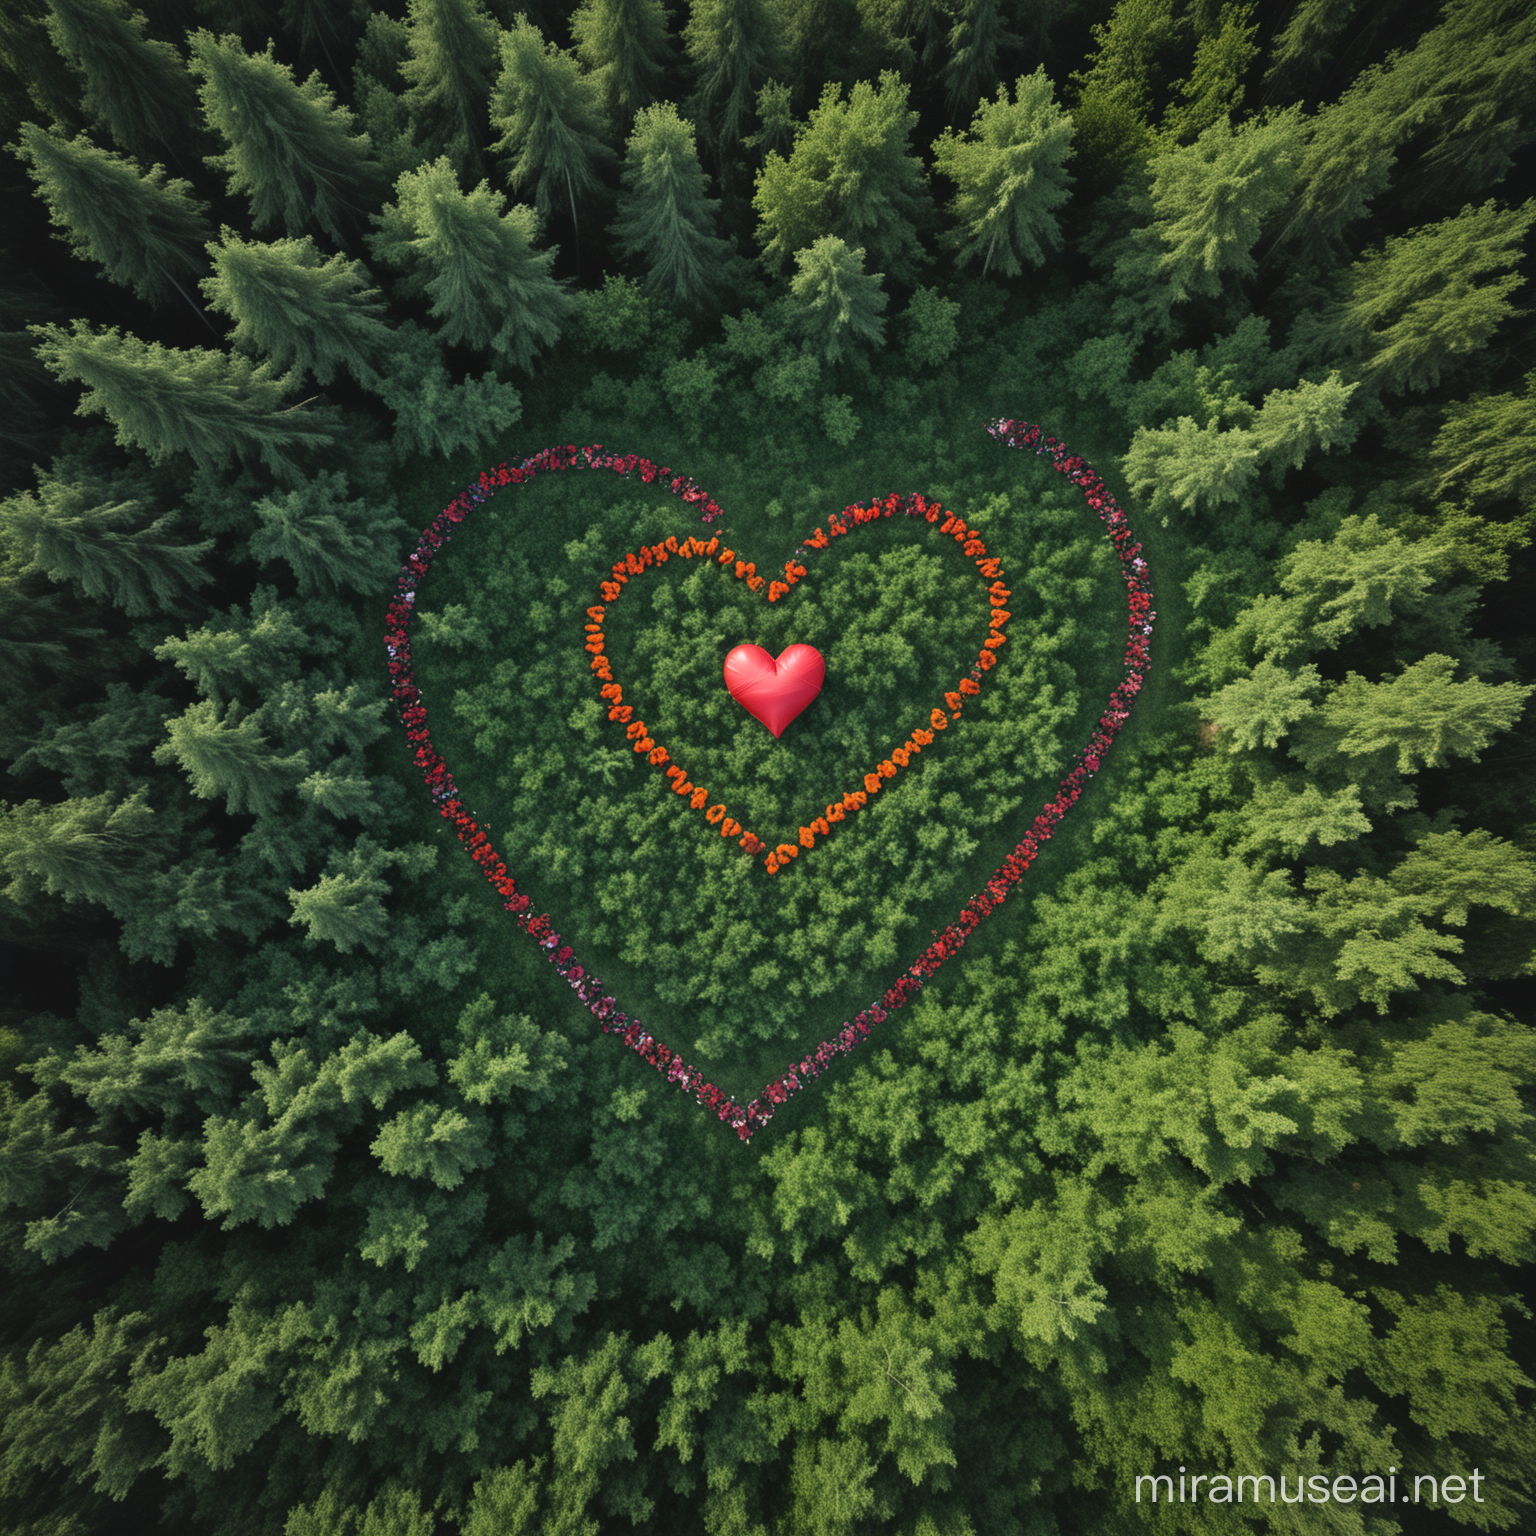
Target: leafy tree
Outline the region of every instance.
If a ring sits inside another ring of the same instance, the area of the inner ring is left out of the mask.
[[[230,813],[270,814],[278,798],[293,785],[307,764],[303,753],[280,757],[263,736],[260,712],[248,714],[232,707],[221,713],[217,704],[205,698],[167,722],[169,740],[155,749],[156,762],[177,764],[187,776],[193,793],[202,799],[223,798]]]
[[[764,0],[691,0],[683,41],[697,81],[689,112],[704,126],[706,139],[722,156],[744,139],[744,130],[760,94],[771,79],[782,73],[784,61],[784,34],[781,16]]]
[[[674,50],[667,31],[667,13],[661,0],[583,0],[569,20],[577,56],[599,88],[614,128],[620,131],[659,96],[661,81],[674,62]]]
[[[235,36],[219,37],[203,29],[191,34],[192,69],[203,81],[200,93],[205,117],[230,148],[222,155],[209,157],[208,164],[226,173],[230,193],[249,193],[253,223],[260,229],[279,222],[291,236],[316,226],[339,243],[382,192],[382,178],[366,137],[355,133],[352,113],[339,106],[316,74],[299,85],[289,66],[279,63],[270,51],[248,56]]]
[[[920,238],[932,212],[922,167],[908,145],[918,114],[907,110],[907,88],[894,72],[886,71],[876,87],[860,80],[844,103],[839,88],[829,84],[809,121],[798,130],[789,159],[771,153],[757,178],[754,205],[759,217],[758,237],[769,272],[783,272],[795,255],[826,235],[859,242],[896,282],[911,282],[927,257]]]
[[[377,259],[408,269],[400,290],[407,296],[424,294],[433,300],[431,315],[441,323],[441,340],[508,354],[518,367],[531,373],[536,348],[555,344],[575,303],[551,273],[555,252],[534,250],[540,222],[533,208],[521,204],[504,211],[505,197],[490,191],[484,182],[467,194],[460,191],[457,175],[445,157],[401,176],[396,199],[378,218],[380,229],[370,242]]]
[[[671,102],[639,111],[621,172],[624,189],[611,233],[622,255],[645,262],[647,283],[683,306],[706,302],[724,280],[730,246],[715,234],[719,203],[706,197],[705,173],[699,164],[692,125],[681,118]]]
[[[30,163],[38,194],[48,203],[52,221],[66,232],[75,251],[99,263],[111,278],[153,304],[166,301],[173,292],[192,303],[183,285],[203,269],[201,248],[207,237],[204,205],[191,197],[188,182],[168,179],[158,164],[145,176],[125,159],[91,145],[84,136],[69,141],[28,123],[22,127],[19,151]]]
[[[957,117],[983,99],[998,78],[997,57],[1000,50],[1017,46],[1019,39],[1004,27],[1000,0],[963,0],[957,19],[949,35],[949,55],[943,74],[950,114]]]
[[[582,71],[573,55],[545,42],[539,30],[523,17],[501,36],[502,68],[492,95],[491,124],[503,135],[493,147],[512,161],[508,181],[515,190],[532,182],[536,206],[545,215],[563,192],[575,224],[578,192],[584,196],[598,187],[597,167],[611,156],[602,139],[603,114],[598,84]]]
[[[1072,152],[1072,120],[1054,101],[1052,84],[1042,68],[1016,82],[1011,103],[1006,86],[1000,86],[996,100],[978,105],[969,128],[962,136],[949,129],[933,144],[934,166],[957,184],[957,194],[949,209],[952,226],[944,240],[956,248],[962,264],[982,254],[984,277],[995,259],[1003,276],[1019,276],[1025,260],[1037,266],[1044,262],[1047,248],[1060,246],[1060,233],[1053,211],[1067,200],[1072,179],[1064,167]]]
[[[882,274],[865,273],[863,249],[851,249],[836,236],[826,236],[796,255],[797,272],[790,285],[796,327],[809,345],[830,364],[836,364],[856,348],[883,346],[885,322],[881,315],[889,300],[881,289]]]
[[[339,365],[344,365],[365,385],[377,378],[373,367],[390,337],[381,299],[362,263],[337,255],[325,259],[310,237],[265,242],[247,241],[226,226],[217,245],[210,244],[214,272],[202,285],[209,307],[237,321],[230,338],[235,345],[263,355],[273,367],[286,370],[294,383],[308,372],[323,386],[331,382]]]
[[[192,85],[181,57],[171,45],[144,37],[145,18],[122,0],[48,0],[50,11],[49,32],[61,55],[83,75],[86,87],[82,105],[91,116],[107,125],[122,149],[148,162],[184,143],[194,115]]]
[[[921,287],[916,290],[903,315],[904,350],[913,369],[926,370],[941,367],[950,359],[959,343],[957,319],[962,307],[959,301],[943,297],[936,289]]]
[[[413,139],[427,158],[447,157],[458,174],[473,180],[483,174],[482,146],[498,29],[475,0],[410,0],[407,56],[398,66],[407,86],[404,103]]]
[[[57,326],[35,327],[38,355],[58,378],[83,382],[88,389],[77,408],[79,414],[102,413],[112,421],[120,443],[141,448],[157,463],[177,452],[188,452],[199,465],[221,465],[235,456],[258,452],[265,461],[279,467],[287,463],[285,448],[328,445],[333,438],[319,419],[282,406],[282,387],[267,365],[205,349],[173,349],[125,335],[116,329],[96,333],[79,320],[68,332]]]

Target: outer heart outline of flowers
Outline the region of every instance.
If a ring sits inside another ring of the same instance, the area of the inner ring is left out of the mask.
[[[428,731],[426,705],[412,671],[409,629],[418,584],[468,513],[502,487],[526,482],[541,473],[582,467],[607,470],[661,484],[690,505],[701,506],[705,524],[720,518],[720,507],[691,479],[634,455],[606,454],[601,446],[547,448],[514,466],[504,462],[454,498],[422,533],[402,572],[387,614],[385,639],[392,690],[417,765],[439,809],[517,923],[598,1019],[604,1033],[613,1034],[747,1141],[791,1095],[823,1072],[837,1055],[850,1052],[911,998],[1019,881],[1098,767],[1125,722],[1148,667],[1154,613],[1146,562],[1123,513],[1094,470],[1037,426],[1005,418],[988,424],[987,431],[1006,446],[1048,455],[1055,469],[1077,485],[1106,526],[1127,586],[1129,619],[1124,672],[1087,744],[1075,754],[1074,765],[1014,850],[960,912],[884,994],[810,1054],[783,1071],[746,1107],[711,1083],[638,1021],[621,1012],[598,978],[587,972],[546,914],[538,914],[466,806]]]

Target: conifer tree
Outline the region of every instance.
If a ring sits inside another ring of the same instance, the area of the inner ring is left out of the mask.
[[[92,473],[82,464],[65,461],[41,477],[37,493],[24,492],[0,503],[0,543],[24,566],[42,571],[53,581],[72,581],[90,598],[105,598],[135,618],[157,611],[175,611],[189,590],[210,580],[202,559],[213,546],[211,540],[189,545],[173,537],[169,513],[150,519],[141,498],[120,499],[109,479]]]
[[[1219,121],[1236,119],[1243,100],[1246,76],[1259,50],[1254,37],[1258,30],[1252,0],[1231,0],[1221,7],[1217,26],[1205,31],[1197,45],[1191,75],[1176,86],[1183,100],[1165,112],[1160,129],[1164,142],[1190,142]]]
[[[497,27],[475,0],[409,0],[409,55],[400,63],[400,73],[409,86],[403,98],[413,138],[423,158],[447,157],[459,175],[475,181],[483,174],[483,153],[491,79],[496,57]]]
[[[399,177],[396,200],[378,217],[379,231],[369,242],[377,259],[407,270],[399,289],[405,296],[429,296],[442,341],[508,354],[517,367],[531,373],[536,349],[554,344],[575,304],[565,285],[550,275],[556,251],[534,249],[540,223],[534,208],[521,204],[506,209],[503,194],[491,192],[483,181],[466,195],[446,158]]]
[[[1004,26],[1000,0],[962,0],[958,17],[949,35],[949,56],[943,74],[951,117],[961,118],[968,111],[972,112],[998,79],[997,55],[1001,49],[1017,47],[1019,39]]]
[[[52,222],[66,231],[73,249],[100,264],[112,280],[130,288],[149,303],[163,303],[176,293],[192,304],[187,288],[204,266],[201,249],[208,236],[204,205],[191,196],[188,182],[168,179],[159,164],[143,175],[128,159],[93,146],[84,135],[69,141],[29,123],[21,128],[19,151],[29,162],[38,195],[48,203]]]
[[[692,125],[680,118],[671,102],[641,110],[637,115],[622,170],[623,191],[611,232],[622,255],[645,263],[647,283],[681,305],[704,303],[723,281],[730,246],[715,234],[719,202],[706,197],[705,173],[699,164]]]
[[[152,865],[163,850],[162,828],[148,800],[148,790],[141,787],[124,800],[107,793],[45,805],[35,800],[0,809],[0,870],[8,879],[0,894],[23,906],[43,892],[69,901],[98,901],[113,907],[129,902],[148,865]]]
[[[1016,81],[1012,102],[1006,86],[999,86],[996,100],[978,105],[969,128],[960,136],[950,129],[933,144],[934,166],[958,185],[949,211],[952,227],[945,236],[961,264],[982,256],[984,277],[995,260],[1003,276],[1019,276],[1025,262],[1042,265],[1048,248],[1061,244],[1054,210],[1067,200],[1072,178],[1064,167],[1072,151],[1072,120],[1054,101],[1052,84],[1042,68]]]
[[[324,471],[290,491],[264,497],[254,508],[261,527],[250,537],[251,555],[262,563],[280,559],[293,570],[301,597],[343,589],[367,592],[381,590],[397,563],[391,541],[379,537],[386,527],[404,527],[397,519],[382,517],[368,501],[348,497],[348,481],[341,471]]]
[[[223,798],[230,813],[269,814],[282,794],[297,783],[309,766],[302,752],[284,757],[272,748],[263,733],[260,713],[245,713],[233,706],[221,713],[216,702],[204,698],[167,722],[168,739],[154,750],[155,761],[163,764],[176,763],[186,775],[193,793],[201,799]]]
[[[515,387],[490,373],[455,384],[449,377],[438,343],[418,326],[410,323],[396,331],[378,393],[395,416],[393,446],[398,457],[429,453],[445,456],[460,448],[489,438],[513,425],[522,414],[521,396]]]
[[[1442,497],[1459,493],[1475,503],[1511,501],[1536,514],[1536,370],[1526,376],[1523,392],[1480,396],[1451,406],[1429,449],[1436,494]]]
[[[757,150],[764,162],[771,153],[785,154],[792,149],[796,128],[792,107],[792,97],[789,85],[771,78],[758,91],[756,105],[759,130],[742,141],[745,146]]]
[[[883,346],[885,323],[881,315],[889,300],[881,288],[882,275],[864,272],[864,249],[851,249],[840,238],[826,235],[796,255],[797,272],[791,283],[792,309],[798,331],[829,364],[835,364],[856,348]]]
[[[279,222],[291,236],[317,226],[338,243],[344,243],[347,230],[361,221],[383,192],[382,177],[365,135],[355,134],[352,114],[337,104],[316,73],[299,85],[289,66],[279,63],[270,51],[248,56],[237,38],[201,30],[191,35],[192,69],[202,80],[201,96],[205,117],[230,148],[207,163],[226,172],[230,193],[249,193],[253,223],[258,230]]]
[[[405,84],[401,70],[410,52],[410,32],[407,24],[377,10],[370,14],[358,49],[353,74],[353,97],[359,119],[391,186],[400,173],[415,166],[423,156],[411,140],[410,122],[404,98]]]
[[[603,116],[599,86],[582,71],[573,55],[545,42],[537,28],[522,17],[501,38],[502,68],[492,96],[492,125],[502,133],[494,148],[512,160],[508,183],[517,190],[532,182],[535,204],[541,215],[547,215],[557,198],[570,206],[573,223],[577,222],[577,198],[598,188],[597,166],[611,156],[602,140]]]
[[[48,0],[51,11],[49,29],[58,50],[85,77],[84,109],[107,125],[121,149],[150,163],[184,142],[196,114],[193,86],[181,57],[171,45],[144,37],[145,19],[123,0]]]
[[[1316,77],[1332,58],[1339,35],[1348,23],[1357,7],[1358,0],[1299,0],[1284,28],[1271,44],[1270,61],[1265,75],[1266,97],[1280,84]]]
[[[218,244],[209,246],[215,271],[201,284],[209,307],[237,321],[229,340],[244,350],[260,354],[295,381],[308,372],[322,385],[329,384],[342,364],[364,385],[377,378],[373,367],[392,334],[383,317],[383,302],[363,264],[338,254],[325,259],[310,237],[265,242],[247,241],[226,226]]]
[[[784,37],[782,21],[766,0],[692,0],[683,39],[697,81],[690,107],[720,158],[742,141],[760,89],[784,68]]]
[[[58,326],[33,327],[39,356],[57,377],[87,386],[76,413],[104,413],[115,426],[118,442],[143,449],[154,462],[162,462],[174,452],[188,452],[199,465],[217,465],[255,453],[274,468],[287,465],[286,449],[328,445],[333,437],[319,418],[282,405],[283,388],[268,366],[208,349],[176,349],[142,341],[114,329],[96,333],[82,320],[67,331]]]
[[[332,861],[332,867],[312,888],[290,891],[291,924],[304,926],[311,941],[330,943],[344,954],[359,946],[376,951],[390,926],[382,901],[390,889],[382,874],[391,861],[388,855],[364,838],[355,849]]]
[[[667,13],[661,0],[584,0],[569,21],[577,56],[596,83],[607,109],[611,128],[620,133],[631,124],[637,112],[657,99],[665,76],[675,63],[674,48],[667,31]]]
[[[908,145],[918,115],[907,108],[907,87],[894,72],[886,71],[877,86],[857,81],[845,103],[837,86],[829,84],[808,123],[800,128],[788,160],[771,153],[757,178],[754,205],[759,217],[758,238],[763,248],[763,262],[770,272],[782,272],[797,253],[827,234],[862,244],[896,282],[912,282],[927,256],[920,236],[931,220],[931,205],[922,166]]]

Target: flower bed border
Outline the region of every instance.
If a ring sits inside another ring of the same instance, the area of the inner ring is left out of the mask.
[[[1075,754],[1074,764],[1012,854],[883,996],[846,1023],[838,1033],[773,1080],[745,1107],[618,1008],[597,977],[589,975],[545,914],[533,915],[531,898],[521,890],[463,800],[428,731],[426,705],[412,670],[409,628],[418,585],[467,514],[505,485],[525,483],[542,473],[581,467],[607,469],[661,485],[690,505],[701,506],[705,524],[718,520],[721,509],[693,480],[639,456],[605,453],[600,445],[546,448],[514,465],[503,463],[458,494],[423,531],[403,568],[387,611],[385,641],[392,693],[419,771],[437,806],[518,925],[538,946],[603,1027],[736,1131],[743,1143],[770,1120],[777,1107],[869,1036],[873,1029],[917,993],[1022,877],[1102,761],[1126,720],[1150,663],[1150,639],[1155,619],[1148,568],[1123,512],[1091,466],[1037,426],[1006,418],[987,423],[987,431],[1006,447],[1033,450],[1078,487],[1106,526],[1128,589],[1128,626],[1124,672],[1087,744]]]

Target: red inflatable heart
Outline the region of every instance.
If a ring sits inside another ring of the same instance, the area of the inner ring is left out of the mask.
[[[463,801],[447,765],[431,742],[425,703],[412,669],[409,626],[419,582],[467,514],[505,485],[523,483],[541,473],[581,467],[639,474],[644,483],[657,482],[690,505],[701,506],[706,524],[720,517],[720,508],[694,481],[637,456],[605,453],[601,446],[549,448],[514,465],[503,464],[458,495],[424,531],[403,569],[387,613],[385,638],[391,687],[418,768],[441,813],[508,910],[603,1027],[734,1130],[743,1142],[769,1121],[778,1106],[832,1064],[836,1056],[852,1051],[895,1011],[911,999],[1020,880],[1100,765],[1127,718],[1149,664],[1150,637],[1155,617],[1147,565],[1123,512],[1091,467],[1034,425],[1002,418],[986,429],[1006,446],[1050,456],[1053,467],[1081,489],[1089,506],[1107,526],[1128,592],[1128,622],[1123,675],[1058,790],[996,872],[884,993],[809,1055],[791,1064],[744,1107],[623,1011],[598,978],[589,974],[546,914],[538,914]]]
[[[810,645],[799,643],[788,646],[776,660],[763,648],[753,644],[737,645],[726,657],[723,670],[727,687],[732,697],[765,726],[778,739],[789,724],[805,710],[823,689],[826,663],[820,653]]]

